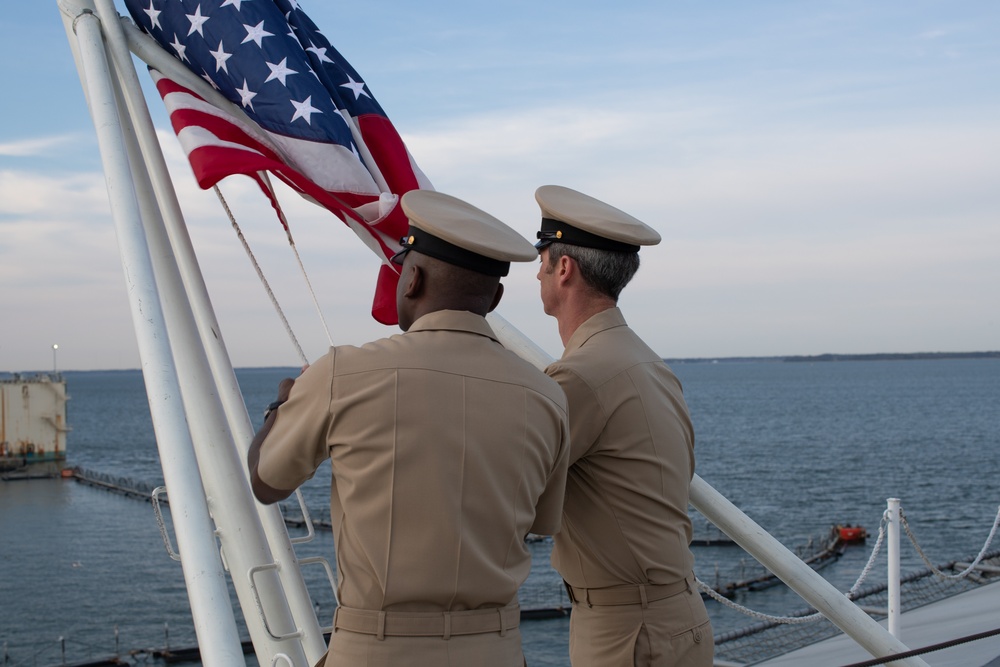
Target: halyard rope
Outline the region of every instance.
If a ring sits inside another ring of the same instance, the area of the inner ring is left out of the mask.
[[[256,272],[265,290],[285,328],[303,364],[308,364],[309,362],[272,290],[229,207],[217,185],[213,188],[222,205]]]
[[[274,203],[275,207],[286,233],[287,238],[292,249],[306,283],[324,331],[331,346],[333,346],[333,340],[315,292],[312,285],[291,234],[289,224],[282,209],[278,203],[277,196],[271,184],[268,174],[265,172],[261,172],[262,179],[271,193],[271,198]]]

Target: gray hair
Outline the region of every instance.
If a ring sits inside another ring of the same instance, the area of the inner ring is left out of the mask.
[[[612,299],[617,302],[620,293],[631,280],[639,268],[640,261],[638,252],[628,252],[604,250],[556,242],[546,246],[549,253],[549,266],[553,267],[561,256],[566,256],[575,260],[580,269],[581,275],[587,285],[595,291]]]

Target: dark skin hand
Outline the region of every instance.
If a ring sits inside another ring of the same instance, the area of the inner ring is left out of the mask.
[[[258,474],[258,465],[261,447],[265,439],[278,417],[278,408],[270,411],[262,427],[257,433],[251,443],[248,455],[248,464],[251,475],[251,487],[256,498],[263,504],[272,504],[290,496],[295,490],[283,490],[272,487],[261,480]],[[294,382],[293,378],[285,378],[280,382],[277,400],[283,403],[287,400]]]

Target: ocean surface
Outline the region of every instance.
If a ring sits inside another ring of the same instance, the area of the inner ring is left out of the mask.
[[[897,496],[921,546],[933,562],[974,556],[983,545],[1000,505],[1000,359],[797,362],[762,361],[672,364],[683,383],[696,429],[697,473],[792,550],[822,539],[834,524],[862,524],[875,536],[888,498]],[[4,665],[55,665],[120,654],[139,664],[159,664],[145,650],[190,647],[196,643],[180,566],[167,557],[150,503],[69,480],[0,481],[0,648]],[[142,380],[139,371],[64,372],[68,387],[68,460],[71,465],[155,486],[163,482]],[[567,619],[527,620],[521,625],[528,664],[567,666]],[[694,547],[698,577],[709,584],[743,580],[761,573],[758,565],[737,546]],[[557,576],[548,565],[549,542],[532,544],[535,568],[522,591],[522,607],[549,607],[567,604]],[[296,369],[241,369],[236,372],[250,412],[259,425],[262,409],[275,395],[277,382]],[[806,607],[794,593],[779,585],[763,591],[738,593],[735,601],[766,613],[786,613]],[[868,539],[820,572],[841,590],[850,589],[866,562],[875,539]],[[322,621],[328,624],[334,597],[319,567],[305,573]],[[326,513],[329,472],[321,470],[303,491],[315,515]],[[749,625],[754,620],[711,601],[708,606],[717,632]],[[330,533],[320,529],[314,541],[299,548],[300,556],[323,555],[334,561]],[[923,567],[915,550],[904,541],[902,557],[903,572]],[[694,510],[695,538],[717,535]],[[867,581],[885,580],[884,551]]]

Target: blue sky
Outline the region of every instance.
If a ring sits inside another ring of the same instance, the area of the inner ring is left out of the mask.
[[[361,4],[302,0],[301,5],[366,80],[436,188],[472,202],[531,237],[539,224],[533,189],[549,182],[579,189],[622,208],[659,229],[665,241],[642,252],[644,266],[620,302],[630,323],[665,357],[701,357],[836,353],[997,350],[1000,344],[1000,6],[993,2],[621,2],[518,2],[496,3],[375,1]],[[139,361],[94,132],[54,0],[36,0],[0,17],[3,94],[0,114],[0,370],[51,369],[54,342],[60,369],[135,368]],[[237,366],[296,365],[297,357],[213,194],[198,190],[155,96],[151,105],[230,353]],[[336,343],[357,343],[394,332],[367,316],[378,262],[344,226],[323,210],[284,194],[293,232]],[[247,179],[233,177],[221,185],[309,358],[321,355],[328,341],[275,218]],[[513,268],[500,313],[555,356],[561,351],[554,321],[540,312],[534,264]]]

